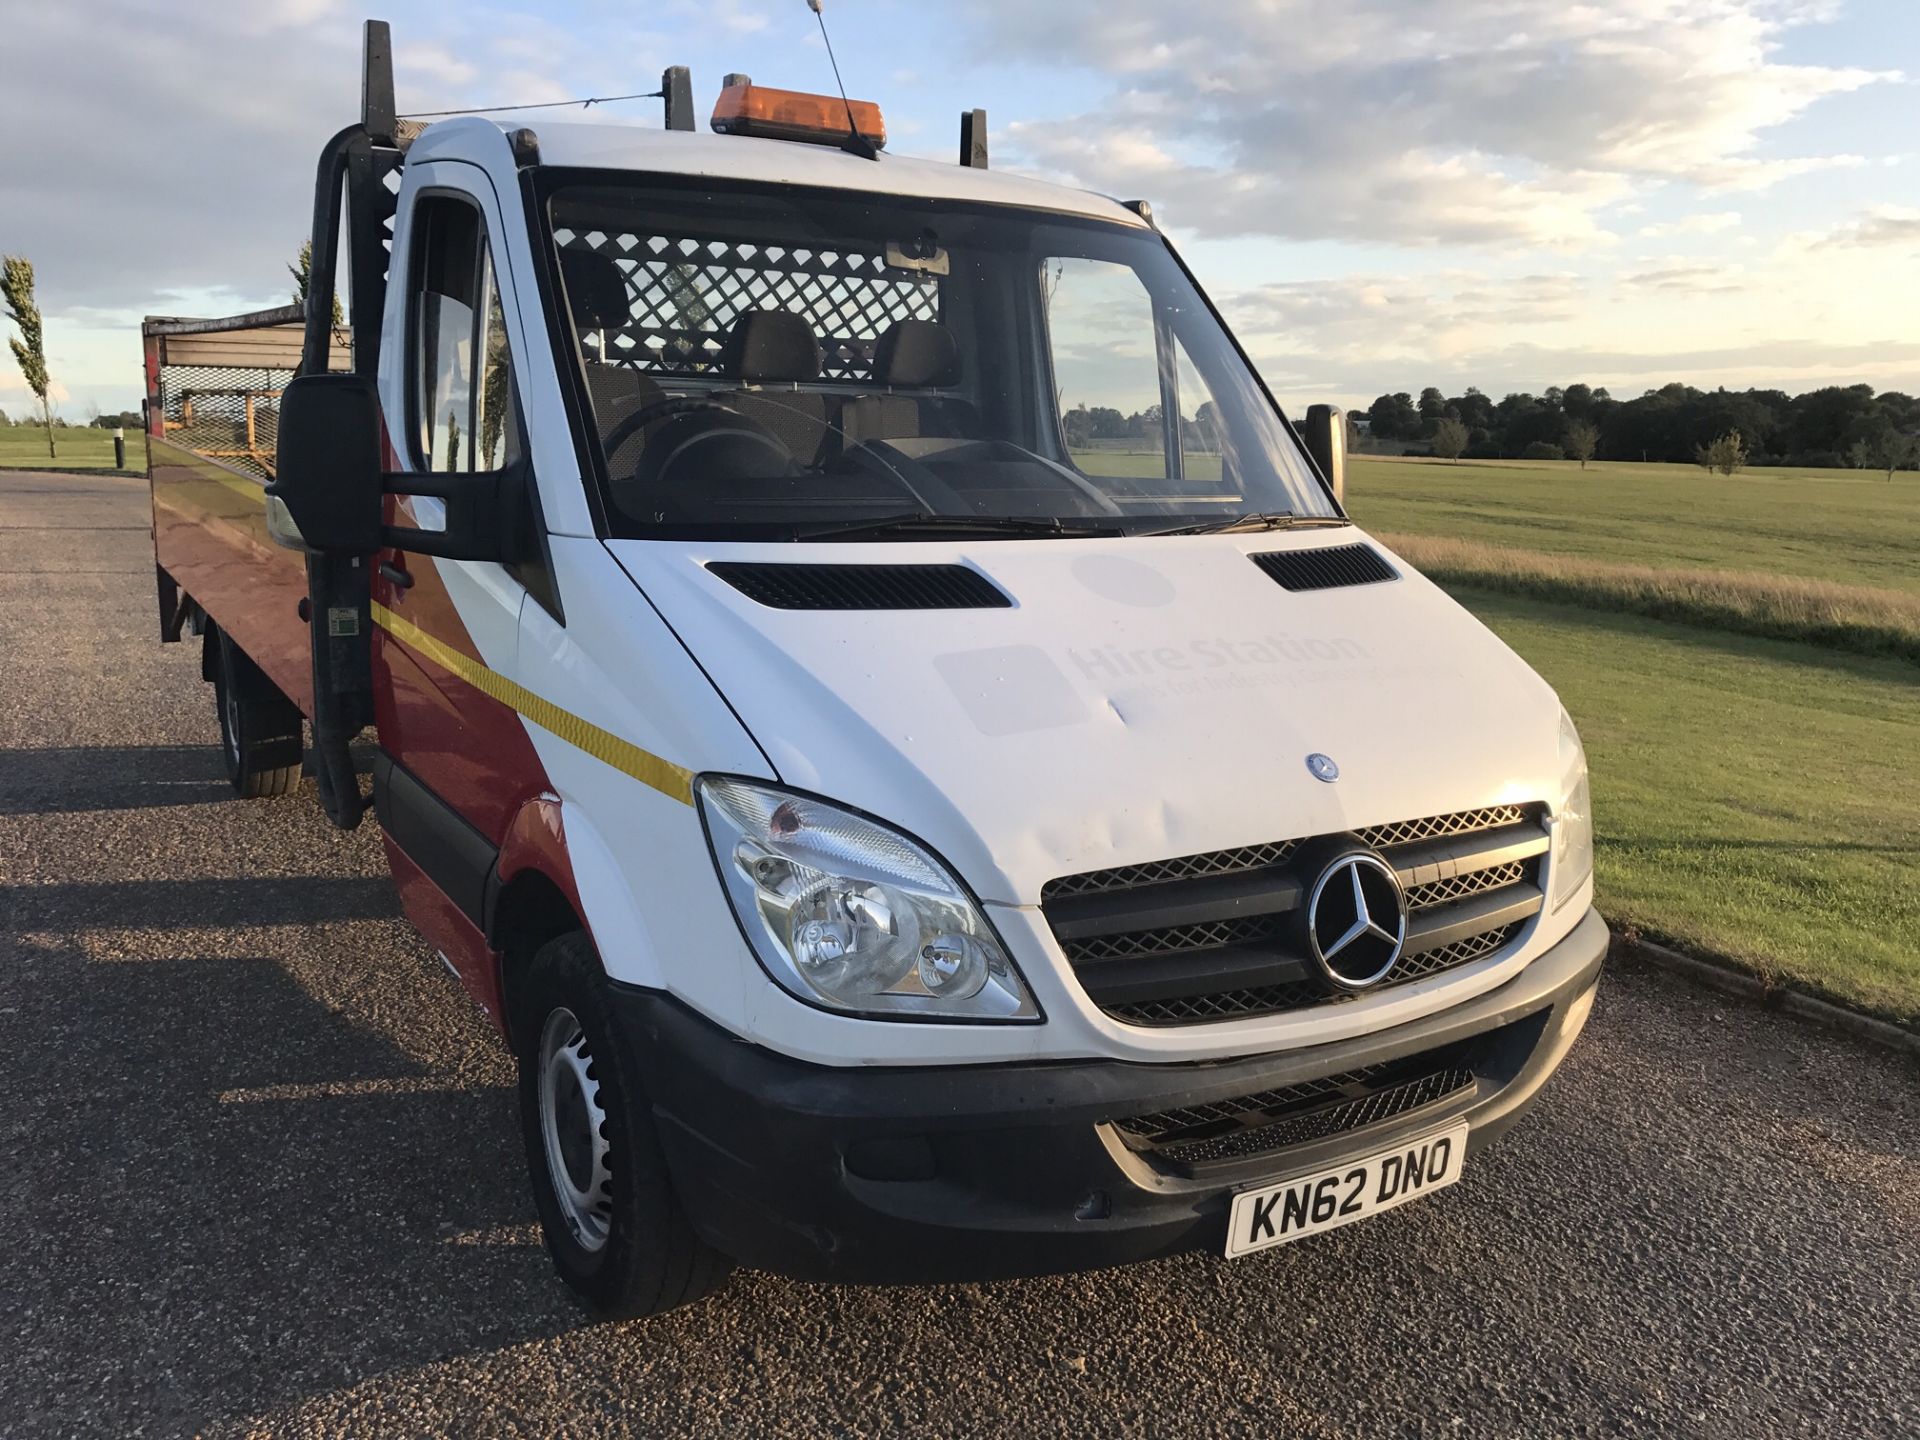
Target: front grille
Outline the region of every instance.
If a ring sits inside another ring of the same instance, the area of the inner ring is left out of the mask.
[[[1463,834],[1519,823],[1528,817],[1530,809],[1517,805],[1503,805],[1421,819],[1364,828],[1357,832],[1364,843],[1376,849]],[[1533,807],[1533,813],[1538,814],[1538,807]]]
[[[1131,958],[1146,955],[1160,955],[1267,941],[1277,935],[1284,922],[1281,916],[1261,915],[1192,925],[1172,927],[1062,942],[1064,951],[1075,962]]]
[[[1422,1054],[1286,1086],[1209,1103],[1175,1108],[1114,1121],[1113,1128],[1130,1148],[1182,1167],[1195,1167],[1272,1153],[1380,1125],[1475,1088],[1477,1067],[1488,1050],[1487,1040],[1478,1037]]]
[[[1415,912],[1518,882],[1525,878],[1525,866],[1519,862],[1509,863],[1408,888],[1405,893],[1409,912]]]
[[[1042,902],[1077,895],[1149,885],[1216,874],[1226,874],[1284,864],[1297,848],[1297,842],[1286,841],[1192,855],[1175,859],[1085,873],[1058,878],[1043,886]]]
[[[1490,956],[1516,940],[1542,904],[1541,869],[1548,846],[1542,806],[1502,805],[1370,827],[1345,835],[1273,842],[1061,877],[1042,887],[1042,910],[1082,985],[1103,1010],[1126,1023],[1153,1026],[1183,1025],[1292,1011],[1354,998],[1328,981],[1311,958],[1304,927],[1305,898],[1327,858],[1358,845],[1380,854],[1399,874],[1408,910],[1408,935],[1401,957],[1382,985],[1407,983]]]
[[[1109,1014],[1127,1023],[1145,1026],[1167,1026],[1242,1018],[1297,1010],[1343,998],[1332,994],[1319,981],[1306,981],[1102,1006]]]

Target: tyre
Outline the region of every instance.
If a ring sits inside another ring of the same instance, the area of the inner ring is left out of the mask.
[[[245,798],[280,797],[295,790],[301,773],[303,754],[302,713],[222,630],[209,627],[205,640],[215,695],[227,775],[237,794]]]
[[[697,1236],[675,1196],[641,1079],[633,1038],[618,1023],[608,998],[608,983],[592,944],[582,932],[552,940],[537,952],[515,1005],[520,1111],[532,1187],[549,1254],[564,1280],[599,1314],[613,1319],[659,1314],[704,1297],[724,1281],[731,1263]]]

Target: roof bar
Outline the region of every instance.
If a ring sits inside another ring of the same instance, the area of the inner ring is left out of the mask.
[[[672,66],[663,72],[661,90],[664,98],[665,126],[667,130],[691,132],[696,129],[689,68],[684,66]]]
[[[391,147],[395,145],[397,110],[389,23],[382,20],[369,19],[364,23],[363,40],[362,124],[371,142],[376,146]]]
[[[961,114],[960,163],[964,167],[983,169],[989,168],[988,135],[986,113],[984,109],[977,108]]]

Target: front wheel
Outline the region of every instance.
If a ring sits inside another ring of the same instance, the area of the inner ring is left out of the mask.
[[[516,1008],[521,1122],[534,1196],[549,1253],[562,1278],[598,1312],[611,1318],[659,1314],[703,1297],[724,1281],[730,1263],[697,1236],[673,1192],[632,1044],[609,1005],[606,977],[588,938],[577,932],[551,941],[536,954]]]

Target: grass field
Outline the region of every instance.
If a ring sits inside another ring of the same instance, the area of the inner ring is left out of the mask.
[[[1580,725],[1593,773],[1599,905],[1613,922],[1911,1021],[1920,1019],[1920,734],[1920,686],[1904,662],[1822,654],[1806,646],[1717,633],[1700,628],[1463,590],[1461,597],[1555,686]]]
[[[1767,638],[1794,640],[1858,654],[1894,656],[1920,665],[1920,592],[1858,585],[1787,575],[1621,563],[1540,551],[1514,549],[1447,537],[1374,532],[1430,578],[1444,584],[1685,622]]]
[[[1347,500],[1353,515],[1480,614],[1555,685],[1582,728],[1594,774],[1599,902],[1610,921],[1911,1022],[1920,1021],[1920,689],[1920,475],[1762,469],[1720,478],[1687,466],[1548,463],[1461,463],[1360,458],[1351,463]]]
[[[45,432],[41,427],[16,424],[0,428],[0,468],[43,469],[111,469],[115,463],[112,431],[88,427],[71,427],[54,431],[57,458],[48,459]],[[127,466],[130,471],[145,472],[144,433],[131,430],[127,432]]]
[[[1722,478],[1689,466],[1591,463],[1583,473],[1574,462],[1444,462],[1359,457],[1349,460],[1348,504],[1357,521],[1369,529],[1385,533],[1441,536],[1518,550],[1665,569],[1734,571],[1797,577],[1920,594],[1920,473],[1902,472],[1890,483],[1881,472],[1757,469]]]

